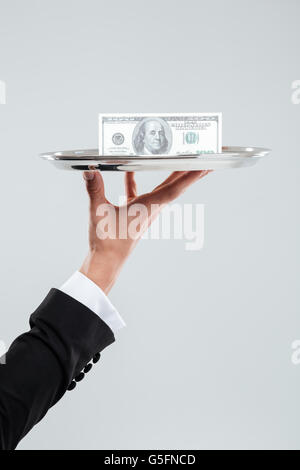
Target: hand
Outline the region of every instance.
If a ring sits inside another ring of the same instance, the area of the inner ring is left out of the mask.
[[[127,203],[119,207],[112,204],[106,199],[103,178],[99,171],[84,172],[84,176],[90,201],[89,251],[80,271],[94,282],[106,293],[111,289],[125,261],[143,234],[159,214],[163,207],[183,193],[191,184],[207,175],[211,170],[201,171],[174,172],[164,181],[151,192],[138,196],[133,172],[125,172],[125,183]]]

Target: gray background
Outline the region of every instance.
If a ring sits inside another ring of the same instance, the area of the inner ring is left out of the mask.
[[[224,120],[224,144],[265,146],[273,148],[272,156],[252,169],[216,172],[189,189],[180,199],[181,203],[206,203],[205,248],[199,252],[184,251],[184,241],[141,241],[125,267],[109,296],[128,324],[118,335],[116,343],[105,351],[101,363],[73,393],[68,394],[22,442],[20,449],[78,449],[199,448],[203,449],[300,448],[299,427],[300,368],[291,364],[291,342],[300,338],[299,289],[299,136],[300,106],[291,104],[291,82],[300,78],[299,57],[300,32],[299,25],[300,5],[298,0],[156,1],[0,0],[0,79],[7,82],[7,105],[0,106],[1,198],[0,268],[1,290],[1,338],[8,344],[28,327],[28,317],[52,286],[60,286],[80,265],[87,249],[87,201],[81,175],[58,171],[36,157],[41,151],[97,147],[98,112],[165,112],[222,111]],[[105,174],[108,196],[116,202],[123,189],[123,175]],[[165,173],[137,174],[139,191],[148,191],[164,177]]]

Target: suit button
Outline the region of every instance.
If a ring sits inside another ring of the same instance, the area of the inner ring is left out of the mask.
[[[82,381],[84,379],[85,375],[82,371],[78,376],[75,377],[75,381],[78,382]]]
[[[100,353],[97,353],[93,358],[93,363],[95,364],[99,361],[101,356]]]
[[[72,381],[67,390],[70,391],[74,390],[76,388],[77,384],[75,381]]]
[[[89,373],[93,366],[91,363],[89,364],[84,368],[84,372],[85,374]]]

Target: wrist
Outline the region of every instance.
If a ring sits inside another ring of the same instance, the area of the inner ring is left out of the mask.
[[[87,256],[82,265],[79,271],[101,288],[104,293],[107,295],[114,284],[116,280],[121,267],[119,261],[114,253],[108,253],[102,254],[98,252],[94,252],[90,251]]]

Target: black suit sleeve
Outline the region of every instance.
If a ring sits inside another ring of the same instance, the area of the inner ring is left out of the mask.
[[[110,329],[99,317],[86,307],[72,298],[58,290],[52,289],[41,305],[30,317],[30,331],[17,338],[11,346],[6,356],[6,365],[0,365],[0,450],[14,450],[19,442],[30,430],[65,393],[73,380],[92,359],[95,355],[99,358],[99,353],[107,346],[114,342],[114,335]]]

